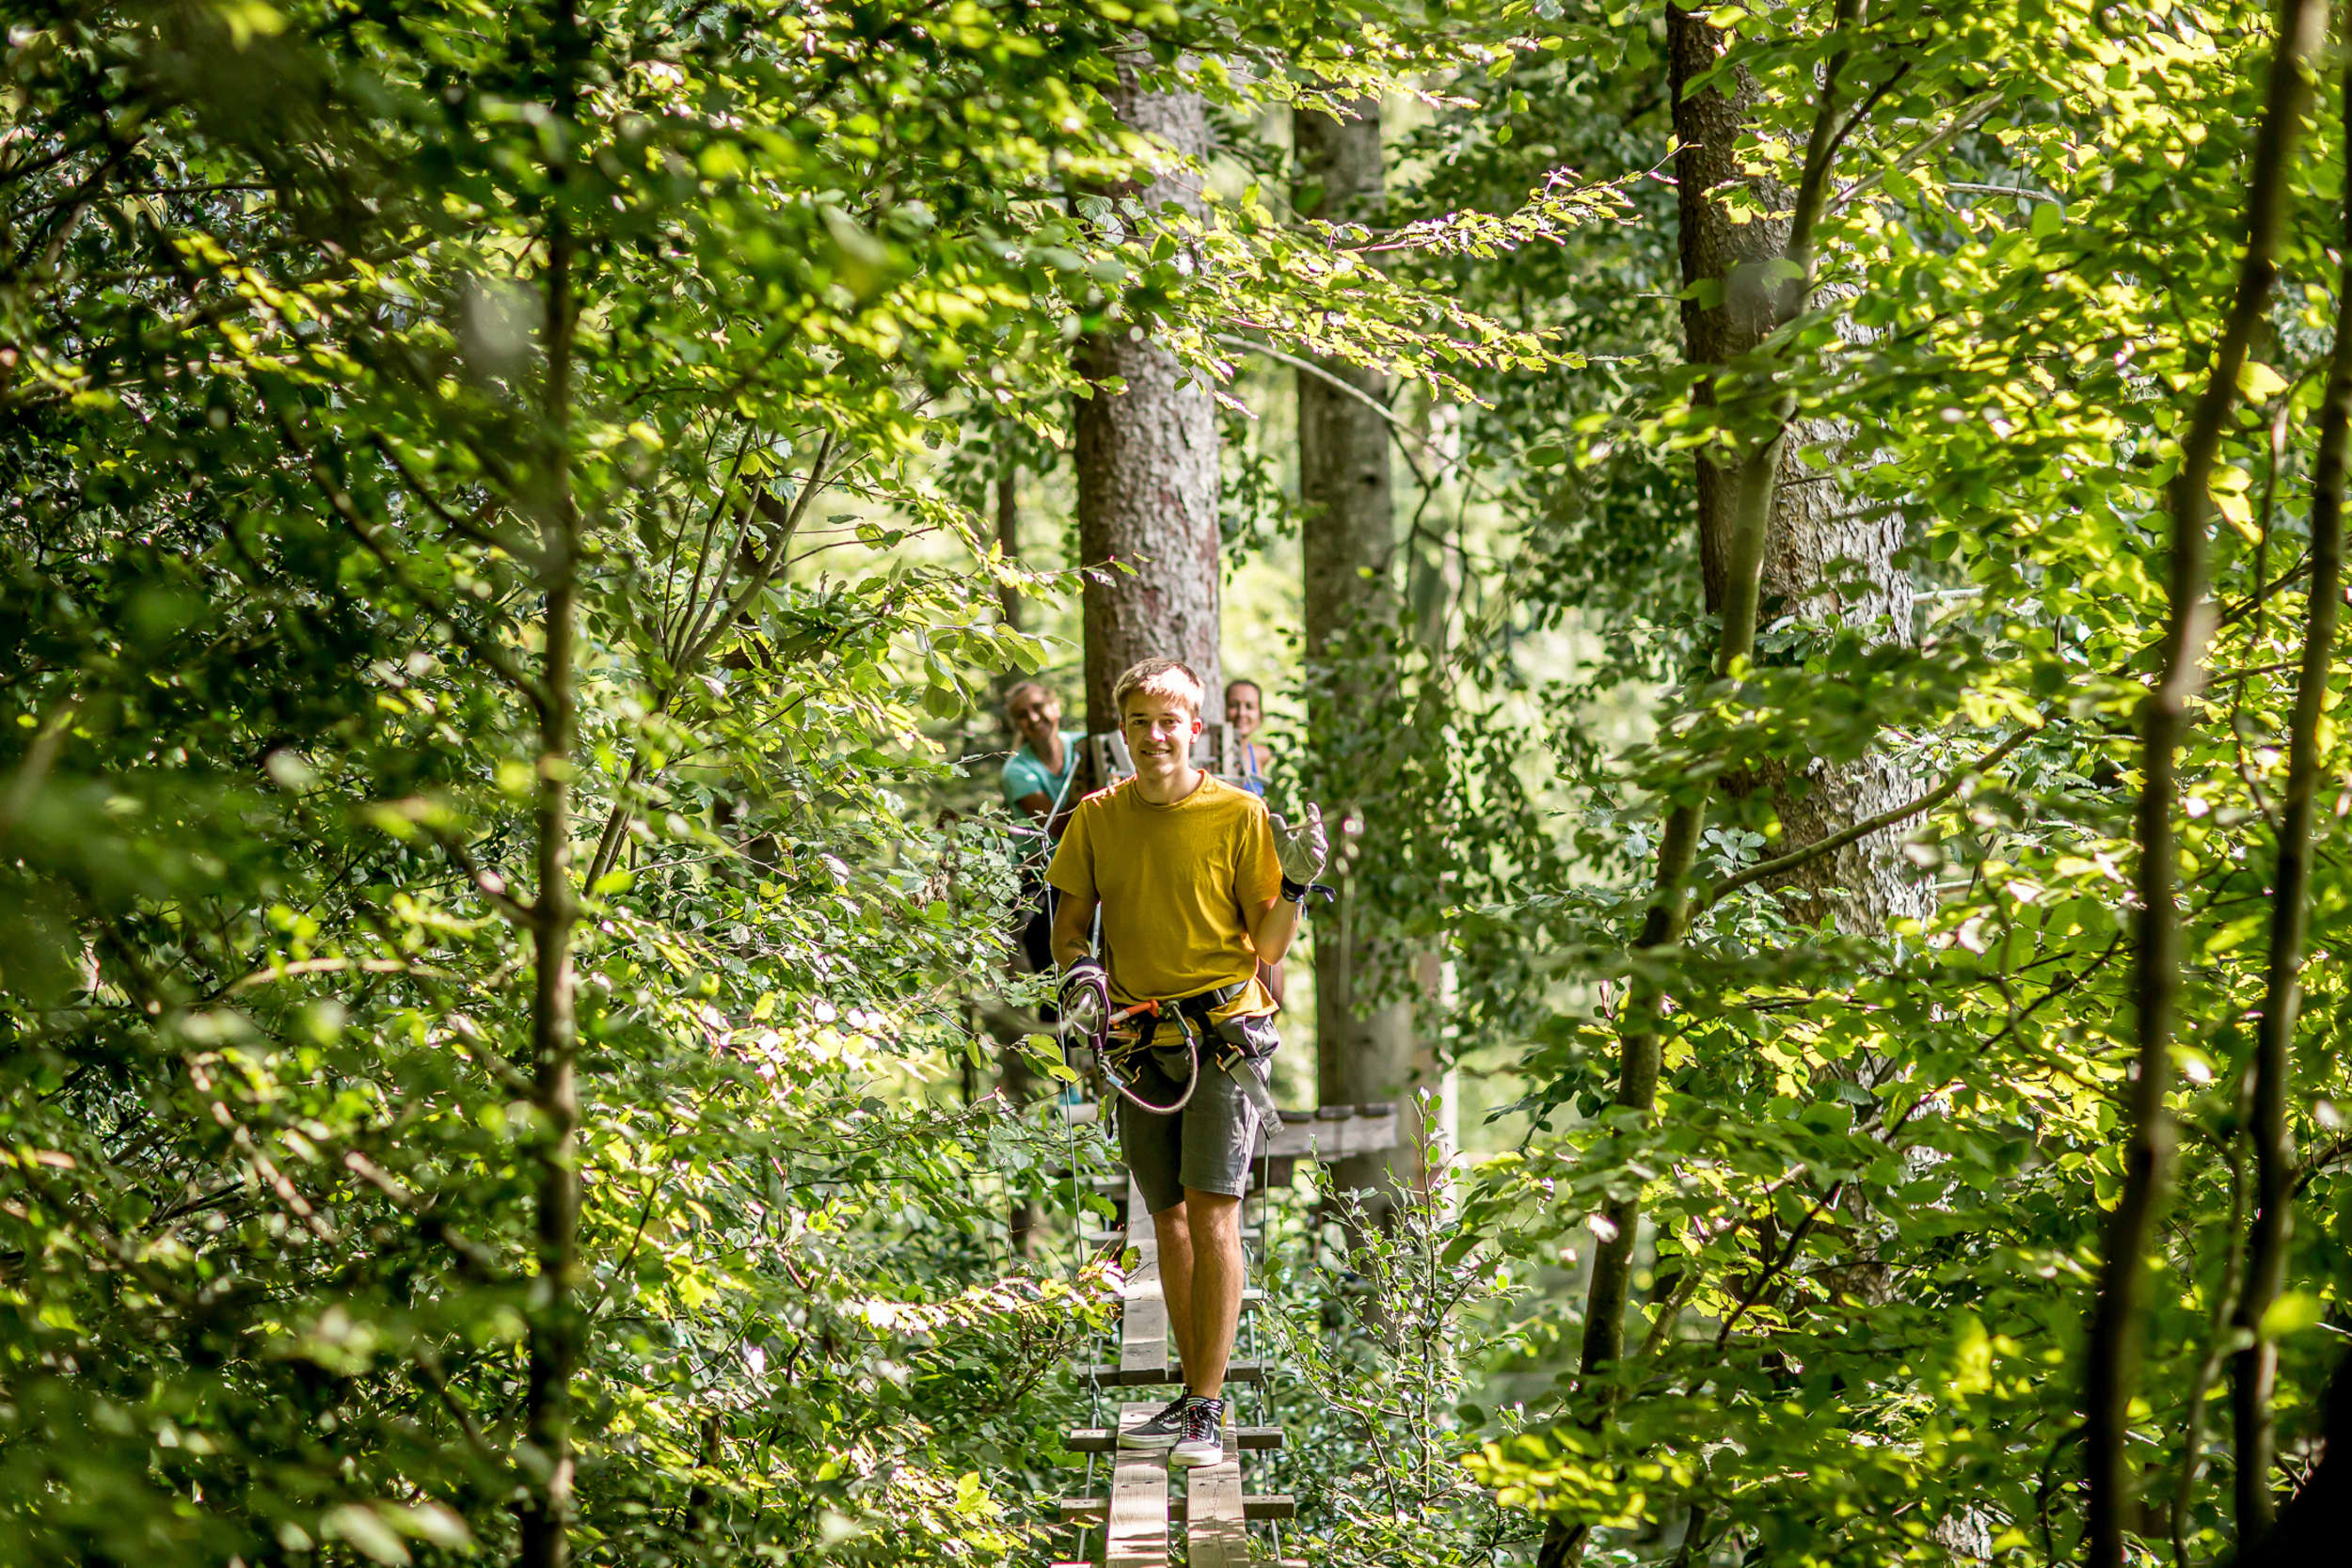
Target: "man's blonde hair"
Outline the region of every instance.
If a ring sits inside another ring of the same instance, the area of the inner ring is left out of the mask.
[[[1114,688],[1114,707],[1123,724],[1128,698],[1139,692],[1187,705],[1199,720],[1205,696],[1205,685],[1192,669],[1177,659],[1158,657],[1141,660],[1120,674]]]

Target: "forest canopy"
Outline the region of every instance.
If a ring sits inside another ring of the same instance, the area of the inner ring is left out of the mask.
[[[2318,1563],[2339,1553],[2352,1418],[2352,1089],[2343,510],[2352,431],[2352,51],[2324,5],[1756,0],[1701,11],[1592,1],[538,0],[18,0],[0,72],[0,1562],[119,1565],[1054,1563],[1102,1546],[1056,1513],[1122,1275],[1088,1181],[1110,1157],[1022,938],[1036,832],[998,788],[1015,682],[1051,686],[1073,732],[1102,736],[1118,666],[1154,652],[1255,683],[1275,809],[1320,804],[1343,849],[1290,970],[1275,1088],[1287,1106],[1401,1106],[1402,1147],[1300,1167],[1263,1214],[1255,1326],[1285,1445],[1264,1469],[1296,1508],[1263,1557],[1330,1565]]]

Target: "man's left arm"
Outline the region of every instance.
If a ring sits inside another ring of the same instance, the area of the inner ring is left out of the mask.
[[[1262,961],[1270,965],[1280,963],[1293,942],[1301,919],[1302,905],[1278,894],[1259,909],[1248,924],[1252,942]]]

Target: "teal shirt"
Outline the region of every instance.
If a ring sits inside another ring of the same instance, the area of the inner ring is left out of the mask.
[[[1052,771],[1030,749],[1025,740],[1004,765],[1001,780],[1003,798],[1008,804],[1015,804],[1027,795],[1042,792],[1058,806],[1071,804],[1065,798],[1072,776],[1077,766],[1083,731],[1061,732],[1066,765],[1059,773]]]

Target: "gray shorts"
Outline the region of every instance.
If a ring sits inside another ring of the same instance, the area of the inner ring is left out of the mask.
[[[1186,1189],[1238,1197],[1246,1193],[1250,1164],[1256,1152],[1263,1117],[1227,1070],[1216,1065],[1217,1042],[1204,1042],[1200,1069],[1203,1081],[1184,1107],[1172,1115],[1153,1116],[1121,1096],[1118,1107],[1121,1153],[1151,1214],[1162,1212],[1184,1200]],[[1130,1082],[1137,1094],[1155,1104],[1170,1104],[1183,1094],[1191,1061],[1190,1053],[1182,1047],[1143,1053]],[[1270,1070],[1274,1029],[1270,1019],[1254,1022],[1263,1029],[1267,1049],[1254,1060],[1236,1059],[1231,1071],[1254,1072],[1263,1084]]]

